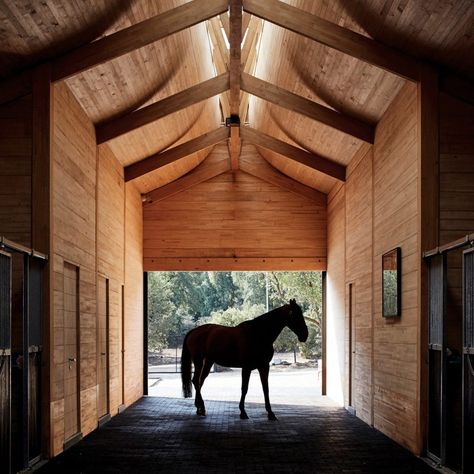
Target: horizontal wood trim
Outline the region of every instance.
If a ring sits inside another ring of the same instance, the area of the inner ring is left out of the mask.
[[[53,81],[61,80],[117,57],[178,32],[227,11],[228,5],[228,0],[215,0],[211,2],[207,0],[195,0],[119,31],[96,41],[81,47],[53,61]]]
[[[247,258],[144,258],[144,271],[325,271],[327,266],[327,257],[281,258]]]
[[[193,153],[204,149],[216,144],[229,137],[229,129],[225,127],[221,127],[211,132],[202,135],[177,146],[151,156],[134,164],[125,167],[125,181],[129,181],[183,158]]]
[[[166,199],[195,185],[208,180],[225,172],[230,170],[231,168],[226,145],[221,153],[220,147],[216,147],[206,159],[202,163],[189,173],[181,178],[161,187],[149,192],[142,197],[145,206]]]
[[[309,199],[321,205],[327,206],[327,195],[317,190],[304,185],[280,172],[272,166],[254,150],[250,157],[246,149],[252,145],[246,145],[240,158],[240,169],[249,174],[270,183]]]
[[[152,122],[197,103],[221,93],[229,89],[229,73],[224,73],[152,104],[129,114],[125,116],[105,123],[96,127],[97,143],[101,144],[128,132]]]
[[[265,134],[249,127],[241,127],[241,138],[255,145],[268,149],[313,169],[321,172],[341,181],[345,181],[345,166],[339,164],[317,155],[311,153]]]
[[[419,81],[419,68],[420,62],[413,58],[364,36],[314,15],[276,0],[267,0],[263,2],[259,0],[243,0],[243,9],[249,13],[318,42],[388,71],[409,80]]]
[[[241,87],[244,91],[280,106],[303,115],[317,121],[371,144],[374,142],[374,136],[375,130],[373,125],[361,121],[342,114],[277,86],[243,72],[241,79]]]

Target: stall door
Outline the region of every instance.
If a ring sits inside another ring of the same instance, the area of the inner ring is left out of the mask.
[[[464,318],[463,369],[464,374],[463,391],[463,473],[474,472],[474,248],[464,252],[463,272]]]
[[[98,412],[99,420],[109,413],[109,387],[108,383],[109,377],[109,345],[108,341],[109,327],[109,280],[100,276],[98,278],[98,348],[99,352],[98,365]]]
[[[429,335],[428,339],[429,361],[429,403],[428,426],[428,453],[430,457],[444,465],[446,456],[446,401],[445,397],[446,389],[446,360],[444,324],[446,309],[446,259],[444,254],[434,256],[430,259],[429,272]]]
[[[10,380],[11,362],[11,340],[10,336],[11,326],[11,259],[9,255],[0,251],[0,456],[2,467],[2,472],[10,473],[10,450],[11,442],[10,419],[11,384]]]
[[[65,423],[64,434],[65,444],[67,445],[69,440],[77,435],[79,431],[79,362],[79,339],[78,335],[79,327],[79,268],[65,262],[64,265],[64,351],[65,355],[64,374],[64,417]]]

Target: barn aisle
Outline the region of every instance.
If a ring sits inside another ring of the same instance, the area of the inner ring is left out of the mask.
[[[38,474],[59,473],[188,473],[192,474],[233,473],[377,473],[428,473],[436,471],[382,434],[340,408],[274,405],[274,410],[279,419],[276,423],[267,421],[263,404],[248,404],[249,421],[239,420],[237,402],[207,401],[208,415],[205,419],[194,416],[193,400],[149,397],[140,400],[123,413],[115,417],[103,427],[93,432],[82,441],[37,470]]]

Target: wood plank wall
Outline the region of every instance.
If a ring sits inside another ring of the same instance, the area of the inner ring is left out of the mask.
[[[79,281],[79,320],[80,402],[79,407],[80,431],[85,435],[97,427],[97,354],[96,345],[97,335],[96,300],[97,296],[96,285],[96,156],[95,131],[93,126],[66,85],[61,82],[54,87],[52,159],[53,163],[53,245],[52,254],[54,275],[53,280],[53,321],[54,331],[51,343],[54,353],[54,365],[52,369],[52,382],[51,401],[53,441],[52,449],[54,456],[63,450],[64,436],[64,367],[66,363],[64,356],[64,342],[60,336],[64,331],[64,300],[63,275],[65,264],[70,264],[78,267]]]
[[[122,285],[124,285],[124,235],[125,215],[124,208],[125,188],[123,167],[119,163],[107,145],[98,146],[97,159],[98,174],[97,191],[97,269],[99,275],[109,280],[109,378],[109,389],[110,395],[109,412],[114,415],[122,403],[122,359],[121,354],[122,346]]]
[[[327,395],[342,405],[347,399],[347,392],[345,368],[346,339],[345,330],[345,187],[341,185],[333,189],[328,197],[328,222],[327,229],[328,247],[327,284],[327,351],[326,355],[327,373]]]
[[[31,95],[0,105],[0,235],[29,247],[31,246],[31,181],[32,159],[32,99]]]
[[[346,210],[345,216],[346,236],[345,260],[346,298],[346,328],[351,327],[353,339],[352,344],[352,363],[354,368],[352,380],[352,405],[357,407],[357,415],[369,424],[373,423],[371,410],[372,402],[372,333],[373,329],[372,312],[372,267],[370,263],[373,258],[372,232],[373,222],[373,197],[372,193],[373,177],[373,166],[372,146],[363,146],[352,160],[347,172],[348,179],[345,188]],[[350,301],[348,297],[349,285],[352,285],[352,315],[349,308]],[[349,374],[349,355],[346,350],[346,374]],[[350,332],[346,329],[346,339],[348,342]],[[352,316],[352,323],[350,326],[348,318]],[[349,376],[346,383],[349,384]]]
[[[80,432],[84,435],[98,427],[98,384],[97,279],[99,274],[109,280],[109,346],[110,368],[109,388],[110,394],[109,413],[114,416],[122,402],[122,346],[122,285],[125,284],[126,304],[125,313],[126,341],[134,350],[128,352],[124,378],[130,382],[125,387],[125,400],[128,405],[143,395],[143,384],[138,374],[142,373],[142,348],[143,333],[141,207],[140,195],[134,189],[125,197],[123,169],[106,145],[97,150],[94,127],[66,85],[62,82],[54,87],[53,173],[54,179],[53,190],[54,335],[52,343],[54,354],[54,366],[52,372],[52,397],[51,401],[53,446],[51,454],[55,455],[63,450],[64,436],[64,349],[61,337],[64,323],[62,275],[65,262],[78,267],[80,326],[79,340],[80,386]],[[127,268],[130,276],[125,280],[124,273]],[[129,254],[125,255],[125,246]]]
[[[268,183],[241,171],[227,172],[168,198],[145,206],[144,213],[144,260],[146,270],[259,270],[284,268],[297,270],[326,269],[326,206],[277,186]]]
[[[336,386],[330,387],[330,372],[335,368],[330,363],[330,357],[336,360],[339,373],[341,360],[345,360],[344,387],[344,403],[348,404],[348,341],[349,311],[347,297],[348,285],[352,283],[353,313],[353,378],[352,405],[359,417],[414,452],[420,452],[421,446],[417,433],[417,421],[419,415],[417,370],[420,352],[419,343],[418,273],[420,269],[421,255],[418,243],[418,207],[417,196],[418,174],[417,121],[417,90],[414,84],[406,84],[377,125],[374,147],[361,149],[348,168],[348,178],[345,184],[330,194],[328,215],[328,393],[341,394],[339,379]],[[383,319],[381,313],[381,255],[398,246],[402,249],[402,317],[393,319]],[[337,334],[331,341],[329,334],[330,324],[339,324]],[[341,351],[343,334],[345,338],[345,355]],[[344,329],[339,328],[344,320]]]
[[[125,338],[124,342],[125,358],[125,405],[131,404],[143,395],[143,274],[143,216],[141,195],[133,183],[129,181],[125,188],[125,312]]]
[[[418,183],[417,108],[417,90],[415,84],[407,83],[384,115],[376,130],[373,152],[373,302],[374,333],[373,340],[373,396],[374,426],[410,450],[419,453],[421,449],[420,442],[417,438],[418,400],[419,382],[417,378],[418,357],[420,353],[419,342],[418,274],[421,263],[421,252],[418,239],[418,213],[417,190]],[[382,254],[396,247],[401,247],[402,264],[402,313],[400,318],[386,319],[382,317],[381,259]]]

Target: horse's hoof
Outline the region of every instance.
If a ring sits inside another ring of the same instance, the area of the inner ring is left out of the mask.
[[[273,421],[277,421],[277,418],[273,412],[269,412],[271,413],[268,413],[268,420]]]
[[[202,417],[206,416],[206,412],[205,409],[201,408],[198,408],[196,413],[197,413],[198,416],[204,416]]]
[[[245,419],[249,419],[248,415],[244,412],[241,412],[240,415],[240,419],[245,420]]]

